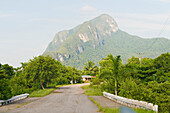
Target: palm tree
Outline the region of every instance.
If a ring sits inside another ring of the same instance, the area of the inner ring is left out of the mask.
[[[121,61],[120,55],[119,55],[114,58],[112,54],[110,54],[105,58],[103,63],[107,65],[108,66],[110,66],[106,68],[110,68],[111,72],[112,71],[115,82],[115,95],[117,95],[117,87],[119,74],[119,70]]]
[[[84,72],[90,75],[91,75],[92,72],[95,67],[95,63],[91,62],[93,61],[88,61],[88,63],[83,64],[85,65],[84,68]]]

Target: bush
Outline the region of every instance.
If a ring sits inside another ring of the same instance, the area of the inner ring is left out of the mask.
[[[102,83],[104,84],[101,84],[101,89],[104,91],[114,94],[115,93],[115,89],[114,85],[115,87],[114,82],[112,79],[110,81],[106,81]]]
[[[92,80],[92,84],[95,85],[99,85],[100,83],[100,79],[96,78]]]
[[[121,87],[119,88],[120,90],[119,95],[124,97],[133,99],[145,101],[151,103],[158,105],[159,109],[158,109],[160,113],[170,113],[167,111],[170,111],[170,102],[169,104],[170,97],[170,93],[169,91],[170,87],[170,83],[168,81],[160,84],[155,81],[148,82],[148,85],[140,84],[136,84],[136,81],[133,79],[126,79],[125,81],[121,83]]]

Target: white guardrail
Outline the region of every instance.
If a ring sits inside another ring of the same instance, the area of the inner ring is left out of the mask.
[[[103,92],[103,96],[104,96],[121,104],[131,107],[140,108],[145,109],[152,110],[156,112],[158,112],[158,105],[154,105],[151,103],[149,103],[142,101],[135,100],[122,97],[118,96],[105,92]]]
[[[28,93],[24,94],[23,94],[15,96],[7,100],[0,100],[0,106],[14,102],[19,100],[27,98],[29,95]]]

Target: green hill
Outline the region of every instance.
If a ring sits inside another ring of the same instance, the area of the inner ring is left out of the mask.
[[[161,53],[170,52],[170,40],[164,38],[160,38],[144,39],[137,36],[134,36],[127,33],[119,29],[117,24],[111,16],[104,14],[92,20],[85,22],[82,24],[70,30],[60,31],[62,32],[57,33],[53,40],[48,46],[46,50],[43,54],[44,55],[49,55],[66,65],[74,66],[77,68],[82,69],[85,63],[90,60],[95,62],[97,64],[98,61],[107,56],[107,54],[120,55],[124,63],[126,63],[127,59],[133,56],[138,56],[138,53],[143,53],[142,57],[149,57],[154,58],[160,55]]]

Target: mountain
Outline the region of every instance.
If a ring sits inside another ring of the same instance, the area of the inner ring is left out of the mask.
[[[121,55],[121,57],[124,63],[126,63],[127,59],[132,57],[133,56],[137,56],[139,57],[138,53],[143,53],[142,57],[149,57],[154,58],[160,55],[161,53],[170,52],[170,40],[169,40],[165,38],[158,38],[146,39],[136,36],[131,35],[119,29],[117,24],[114,19],[110,16],[106,14],[103,14],[74,28],[70,30],[65,30],[57,33],[52,41],[48,46],[43,55],[49,55],[66,65],[74,66],[79,69],[82,69],[84,65],[88,61],[93,61],[97,64],[102,58],[106,57],[110,53],[114,55],[114,56],[119,55]]]

